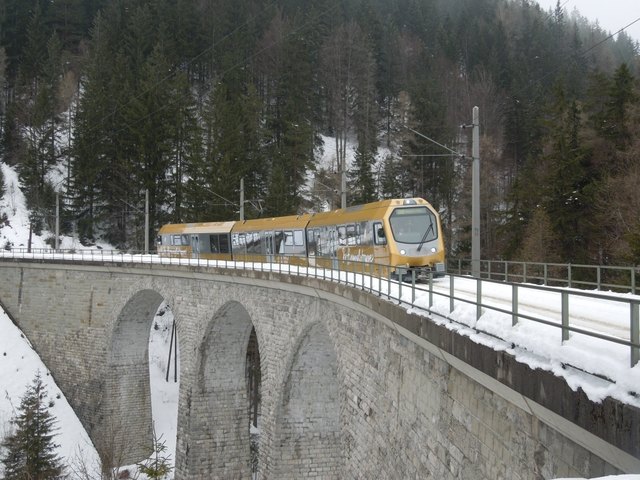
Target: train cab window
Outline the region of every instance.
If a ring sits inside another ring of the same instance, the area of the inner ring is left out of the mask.
[[[373,224],[374,232],[374,241],[376,245],[386,245],[387,241],[385,233],[381,222],[376,222]]]
[[[390,227],[394,238],[398,243],[421,244],[432,241],[438,238],[437,221],[434,214],[425,207],[396,208],[389,218]]]

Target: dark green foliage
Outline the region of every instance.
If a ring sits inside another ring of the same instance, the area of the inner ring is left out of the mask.
[[[451,251],[464,251],[469,220],[468,165],[449,157],[430,157],[448,153],[412,129],[454,149],[474,105],[480,105],[482,145],[491,160],[483,168],[483,244],[492,255],[513,256],[532,250],[531,234],[557,247],[557,258],[590,261],[610,250],[612,258],[632,258],[638,219],[616,232],[616,248],[604,243],[596,225],[610,192],[636,160],[638,89],[635,80],[640,65],[636,45],[624,34],[591,49],[607,35],[590,23],[568,16],[561,6],[544,13],[535,2],[495,0],[369,0],[279,0],[272,4],[248,0],[62,0],[53,2],[4,0],[0,9],[0,45],[6,53],[5,88],[0,112],[3,161],[17,167],[30,205],[34,228],[46,227],[52,213],[54,188],[64,190],[69,215],[85,245],[102,237],[119,248],[139,249],[143,246],[144,196],[149,191],[151,234],[166,222],[225,220],[238,218],[240,179],[244,179],[246,217],[295,214],[320,203],[311,191],[313,177],[329,186],[329,203],[336,207],[335,179],[343,168],[349,175],[349,205],[384,197],[425,196],[442,214]],[[335,158],[332,165],[316,165],[320,135],[333,138],[324,153]],[[52,173],[63,161],[70,174],[52,186]],[[70,153],[55,140],[70,131],[72,138]]]
[[[16,430],[4,440],[3,445],[6,451],[2,461],[5,470],[4,475],[5,480],[45,480],[57,478],[63,473],[64,468],[59,457],[54,453],[57,446],[53,441],[55,428],[55,419],[49,412],[49,403],[46,390],[39,372],[38,372],[22,399],[16,417],[11,421]]]

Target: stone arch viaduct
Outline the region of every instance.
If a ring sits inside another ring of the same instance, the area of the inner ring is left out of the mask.
[[[180,266],[0,260],[0,302],[39,352],[107,463],[114,454],[125,464],[141,460],[151,452],[151,415],[147,348],[152,319],[163,299],[170,305],[176,319],[180,346],[180,381],[176,479],[242,479],[251,477],[246,358],[250,335],[255,331],[260,357],[262,402],[258,477],[265,479],[321,478],[326,479],[530,479],[640,472],[640,414],[637,408],[608,400],[595,405],[581,391],[573,392],[561,379],[518,363],[508,353],[494,351],[367,292],[321,280],[273,273]]]

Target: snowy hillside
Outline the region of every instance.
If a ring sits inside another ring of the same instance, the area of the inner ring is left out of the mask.
[[[92,478],[99,478],[100,467],[98,455],[92,443],[77,417],[46,367],[22,332],[14,325],[4,311],[0,309],[0,387],[0,438],[4,438],[11,428],[10,421],[13,417],[28,386],[37,373],[40,372],[50,400],[50,413],[56,418],[59,429],[54,440],[59,446],[57,452],[68,467],[67,473],[71,474],[71,480],[85,478],[78,473],[88,467]],[[167,364],[171,325],[173,317],[170,311],[163,305],[158,311],[164,313],[156,317],[151,330],[149,353],[153,416],[156,433],[164,441],[171,459],[175,459],[175,452],[177,425],[177,401],[178,383],[173,383],[173,370],[169,382],[165,382],[165,371]],[[2,478],[2,467],[0,463],[0,478]],[[128,467],[134,472],[136,467]]]

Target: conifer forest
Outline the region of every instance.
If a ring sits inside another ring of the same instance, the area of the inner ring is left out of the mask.
[[[0,0],[0,160],[18,171],[35,230],[49,229],[55,212],[56,192],[60,195],[64,233],[75,233],[86,246],[101,238],[120,249],[141,250],[144,243],[144,200],[149,192],[151,238],[163,223],[238,219],[240,180],[244,182],[247,218],[294,214],[340,207],[340,171],[347,170],[349,206],[383,198],[421,196],[441,212],[449,256],[469,256],[471,212],[471,130],[460,127],[470,123],[474,105],[480,112],[482,257],[536,261],[626,265],[640,263],[640,65],[638,42],[623,31],[615,36],[560,4],[550,12],[527,0]],[[462,154],[456,157],[430,139]]]

